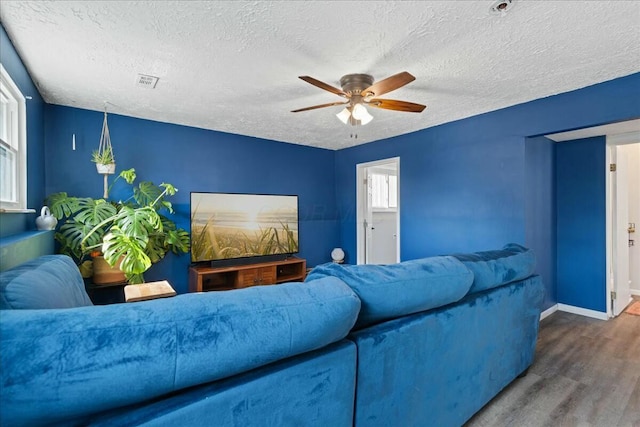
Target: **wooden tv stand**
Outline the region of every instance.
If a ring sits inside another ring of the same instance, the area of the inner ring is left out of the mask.
[[[253,286],[276,284],[304,280],[306,273],[306,260],[292,257],[285,260],[225,267],[193,266],[189,268],[189,292],[213,291],[237,289]]]

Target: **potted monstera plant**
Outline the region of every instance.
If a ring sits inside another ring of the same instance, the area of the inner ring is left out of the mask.
[[[92,257],[101,254],[110,266],[119,266],[129,283],[144,283],[143,274],[155,263],[159,261],[170,251],[180,254],[189,252],[189,235],[187,231],[177,227],[174,221],[163,213],[173,214],[172,204],[167,199],[178,191],[173,185],[164,183],[156,185],[148,181],[141,182],[136,186],[132,185],[136,178],[135,169],[130,169],[121,172],[113,183],[122,178],[132,187],[131,195],[127,200],[117,202],[100,199],[70,196],[66,193],[54,193],[46,199],[52,213],[60,222],[55,238],[60,244],[60,252],[72,256],[86,275]]]

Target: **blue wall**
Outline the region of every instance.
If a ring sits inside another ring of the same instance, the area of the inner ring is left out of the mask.
[[[4,28],[0,24],[0,61],[24,96],[32,98],[26,100],[27,120],[27,207],[35,209],[39,212],[44,200],[45,174],[44,147],[44,130],[43,121],[45,104],[22,61],[11,42]],[[32,214],[0,214],[0,238],[35,229],[35,219],[36,215]]]
[[[549,189],[551,177],[540,178],[538,166],[551,174],[553,156],[549,143],[537,141],[525,142],[526,138],[557,132],[640,118],[640,72],[632,75],[567,93],[541,99],[416,132],[339,151],[336,155],[336,181],[341,183],[337,191],[337,202],[340,215],[340,232],[342,243],[351,261],[355,260],[356,236],[355,210],[356,206],[355,176],[357,164],[396,156],[400,157],[401,241],[401,256],[403,260],[445,253],[495,249],[508,242],[535,244],[539,260],[538,271],[546,275],[548,293],[545,308],[552,306],[561,295],[554,280],[553,255],[557,248],[553,230],[545,234],[535,232],[552,222],[553,199],[535,194],[539,187]],[[542,143],[543,147],[533,146],[535,142]],[[536,202],[527,202],[533,196]]]
[[[556,165],[555,154],[555,142],[543,137],[527,138],[525,142],[525,242],[526,246],[533,249],[536,253],[537,271],[541,276],[546,289],[544,307],[549,308],[557,302],[556,272],[556,244],[557,240],[556,227],[556,206],[555,169]]]
[[[300,257],[306,258],[310,266],[329,261],[331,248],[339,245],[335,202],[334,167],[334,151],[325,150],[182,126],[109,114],[108,121],[118,171],[134,167],[140,180],[171,183],[180,190],[172,199],[176,212],[175,220],[182,228],[189,229],[189,195],[191,191],[278,194],[294,194],[299,196],[300,216]],[[46,153],[49,165],[46,175],[46,194],[62,191],[79,196],[102,197],[102,176],[96,173],[95,166],[90,160],[92,151],[98,148],[103,118],[103,113],[48,104],[46,111]],[[187,291],[189,255],[170,256],[153,267],[145,276],[146,280],[169,279],[179,293]],[[122,189],[116,185],[111,195],[116,199]],[[72,151],[72,136],[76,134],[76,150]]]
[[[524,230],[521,225],[523,214],[523,177],[519,173],[523,168],[523,139],[497,140],[486,134],[490,129],[480,127],[470,119],[457,125],[445,125],[403,136],[339,151],[336,156],[337,181],[342,184],[338,193],[338,204],[342,213],[346,213],[341,224],[342,241],[351,262],[355,261],[356,234],[355,217],[356,183],[356,164],[389,157],[400,156],[400,190],[401,212],[400,224],[401,256],[403,260],[454,252],[498,248],[508,242],[524,242]]]
[[[591,138],[560,143],[556,145],[557,207],[557,234],[558,238],[557,259],[558,302],[601,312],[606,312],[606,211],[605,160],[606,138],[602,137]]]

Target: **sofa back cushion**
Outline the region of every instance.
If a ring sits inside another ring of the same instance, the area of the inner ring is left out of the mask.
[[[355,322],[360,305],[358,298],[348,286],[336,278],[327,278],[316,282],[261,286],[231,291],[194,293],[168,298],[133,303],[51,310],[7,310],[1,314],[0,331],[0,425],[34,425],[44,420],[51,425],[67,424],[72,420],[103,411],[144,401],[189,387],[228,377],[295,355],[323,347],[345,337]]]
[[[534,273],[536,261],[533,251],[515,243],[506,244],[501,250],[496,250],[472,253],[468,254],[457,254],[451,255],[460,261],[473,272],[474,278],[469,294],[500,286],[529,277]]]
[[[80,307],[93,305],[85,290],[84,282],[76,265],[70,257],[63,255],[45,255],[31,260],[15,267],[0,273],[0,309],[47,309]]]
[[[313,269],[306,280],[313,280],[323,277],[331,276],[339,278],[350,286],[362,301],[362,305],[356,325],[358,328],[389,319],[427,310],[457,301],[467,294],[473,279],[471,271],[455,258],[446,256],[419,259],[388,265],[342,265],[334,263],[323,264]]]

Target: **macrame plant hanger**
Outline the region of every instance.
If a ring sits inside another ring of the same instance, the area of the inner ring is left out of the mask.
[[[104,179],[104,192],[103,197],[108,199],[108,175],[115,174],[115,158],[111,142],[107,119],[107,112],[106,101],[105,103],[103,125],[98,150],[98,154],[101,158],[104,157],[111,159],[110,163],[101,163],[97,162],[96,166],[98,173],[103,175]]]

